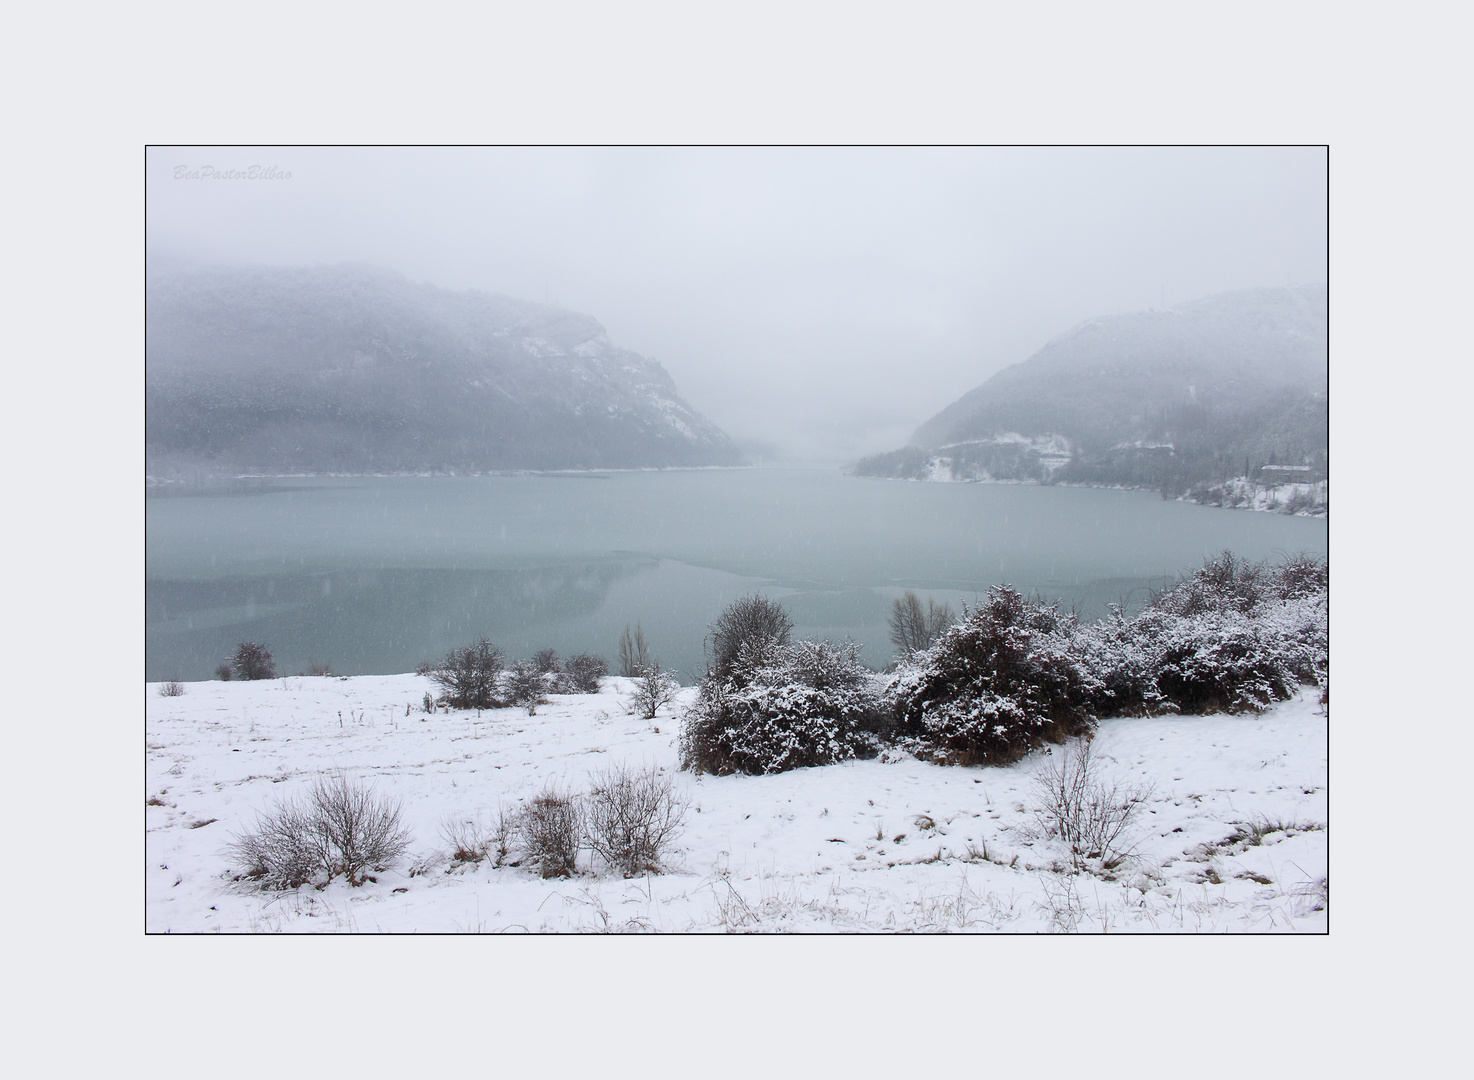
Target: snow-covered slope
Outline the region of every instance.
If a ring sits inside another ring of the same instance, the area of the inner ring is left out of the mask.
[[[420,706],[429,679],[404,675],[186,684],[183,696],[162,698],[151,684],[146,711],[146,929],[152,932],[275,931],[1136,931],[1325,931],[1327,927],[1327,718],[1308,695],[1255,715],[1115,719],[1102,722],[1092,748],[1103,775],[1152,790],[1128,836],[1133,856],[1110,873],[1071,872],[1068,849],[1038,831],[1033,777],[1040,754],[1007,768],[947,768],[902,756],[761,776],[699,777],[677,771],[677,721],[669,707],[649,722],[626,713],[631,683],[611,677],[597,696],[557,696],[532,717],[517,709],[425,713]],[[447,823],[490,822],[499,808],[523,805],[552,781],[576,791],[594,770],[621,763],[662,768],[692,804],[666,873],[628,881],[583,851],[575,878],[545,880],[529,867],[454,862],[441,835]],[[414,841],[401,863],[355,889],[339,878],[323,888],[266,894],[242,880],[226,853],[227,842],[280,800],[336,769],[401,802]]]
[[[601,325],[589,316],[491,294],[445,290],[366,267],[270,268],[171,267],[153,270],[147,281],[146,445],[150,474],[200,467],[269,472],[404,471],[650,467],[737,464],[740,455],[728,437],[684,402],[661,364],[613,345]]]

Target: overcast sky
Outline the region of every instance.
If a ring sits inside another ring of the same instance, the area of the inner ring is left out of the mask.
[[[150,254],[218,261],[294,265],[349,261],[373,263],[443,287],[480,289],[554,303],[596,317],[617,344],[661,361],[688,402],[746,445],[769,444],[786,460],[831,464],[902,445],[921,422],[1001,368],[1024,360],[1048,340],[1088,317],[1179,303],[1229,289],[1326,281],[1326,154],[1321,149],[209,149],[155,149],[148,154],[147,233]],[[279,178],[214,179],[202,170],[248,170],[255,165]]]

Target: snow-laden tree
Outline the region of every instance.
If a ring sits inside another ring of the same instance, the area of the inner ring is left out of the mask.
[[[709,677],[718,680],[734,679],[740,684],[746,681],[748,671],[765,662],[779,649],[788,644],[793,627],[793,621],[779,603],[759,593],[740,599],[728,606],[711,625],[707,641],[710,652]]]

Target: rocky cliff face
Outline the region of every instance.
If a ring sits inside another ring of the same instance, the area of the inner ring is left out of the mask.
[[[741,456],[727,435],[689,407],[659,363],[615,346],[592,317],[493,294],[443,290],[370,267],[339,266],[304,269],[170,267],[149,272],[146,301],[146,459],[150,475],[168,475],[195,470],[266,472],[400,472],[737,465]]]

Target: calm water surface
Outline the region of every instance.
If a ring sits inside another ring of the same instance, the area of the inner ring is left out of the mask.
[[[146,678],[206,679],[239,641],[255,639],[270,646],[284,675],[324,661],[340,674],[397,673],[486,635],[514,659],[544,647],[614,657],[624,625],[640,623],[655,655],[689,682],[699,676],[706,625],[732,600],[757,589],[783,601],[802,636],[861,641],[866,662],[880,668],[893,657],[885,624],[892,600],[908,587],[960,607],[1000,582],[1079,606],[1086,618],[1101,614],[1110,601],[1139,606],[1147,592],[1226,547],[1253,560],[1327,549],[1327,521],[1170,503],[1149,492],[1012,485],[912,483],[797,470],[701,470],[664,472],[488,477],[295,478],[267,481],[247,494],[149,496],[146,506]]]

